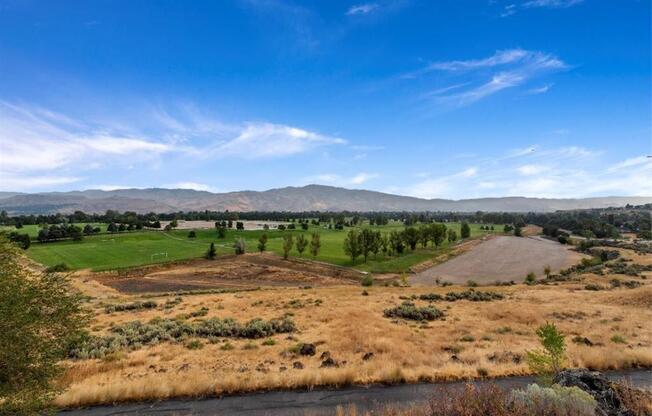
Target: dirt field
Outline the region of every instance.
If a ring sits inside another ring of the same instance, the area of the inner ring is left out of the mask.
[[[91,278],[122,293],[148,293],[223,288],[279,287],[284,286],[295,287],[308,285],[313,286],[325,286],[358,284],[363,274],[353,270],[316,262],[293,259],[285,260],[272,254],[261,254],[251,253],[239,256],[233,255],[219,257],[215,260],[200,260],[178,265],[152,267],[137,269],[128,273],[106,273],[90,274]]]
[[[533,272],[539,276],[543,275],[544,266],[549,265],[554,272],[572,265],[580,261],[582,255],[556,242],[537,237],[525,237],[497,236],[484,241],[473,248],[446,262],[421,271],[410,277],[410,283],[414,285],[435,285],[437,277],[442,281],[460,284],[472,280],[479,284],[492,284],[497,281],[504,282],[510,281],[521,282],[529,272]]]

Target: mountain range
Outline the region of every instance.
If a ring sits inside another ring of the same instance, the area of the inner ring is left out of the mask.
[[[547,212],[561,210],[614,207],[652,203],[652,197],[602,197],[571,199],[559,199],[516,197],[500,197],[456,200],[442,199],[425,199],[365,190],[358,190],[319,185],[309,185],[301,187],[289,187],[258,191],[242,191],[223,193],[216,193],[186,189],[151,188],[147,189],[89,190],[82,191],[35,193],[0,192],[0,210],[7,211],[10,215],[33,214],[70,213],[78,210],[88,213],[102,213],[109,209],[120,211],[133,211],[138,213],[212,210],[217,211],[290,211],[294,212],[309,211],[448,211],[463,212],[486,211],[527,212]]]

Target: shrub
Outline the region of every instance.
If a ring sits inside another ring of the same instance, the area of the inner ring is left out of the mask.
[[[435,293],[429,293],[427,294],[423,294],[419,296],[419,299],[422,300],[432,302],[436,301],[440,301],[444,298],[440,295]]]
[[[259,318],[254,319],[242,325],[231,318],[222,319],[212,318],[193,323],[182,320],[175,320],[156,318],[147,323],[133,321],[111,328],[109,334],[100,337],[96,336],[90,336],[71,345],[69,352],[70,358],[100,358],[108,354],[124,348],[129,349],[137,349],[145,345],[153,345],[161,342],[181,340],[191,336],[210,339],[218,337],[243,338],[248,338],[252,339],[268,337],[277,333],[286,333],[294,331],[295,325],[289,317],[266,321]]]
[[[472,336],[467,334],[467,335],[462,336],[459,340],[461,342],[474,342],[475,340],[476,339]]]
[[[276,344],[276,341],[270,337],[262,342],[262,345],[267,346],[272,346]]]
[[[188,238],[194,239],[195,237],[196,239],[196,232],[193,230],[191,230],[188,234]]]
[[[484,291],[478,291],[471,289],[461,292],[448,292],[444,298],[446,301],[453,302],[459,300],[467,300],[475,302],[482,301],[502,300],[505,297],[501,294],[496,292]]]
[[[67,266],[67,264],[62,262],[48,267],[45,270],[46,273],[65,272],[70,270],[69,266]]]
[[[105,312],[108,313],[127,311],[137,311],[145,309],[152,309],[157,307],[157,302],[152,300],[148,300],[143,302],[139,301],[123,304],[105,305]]]
[[[531,272],[529,272],[526,277],[524,281],[526,285],[532,285],[536,284],[536,277],[535,273]]]
[[[431,306],[425,307],[418,307],[413,303],[405,300],[400,306],[384,310],[384,317],[395,317],[420,321],[426,320],[430,321],[444,317],[444,313],[437,309]]]
[[[584,286],[585,290],[596,291],[604,290],[605,289],[603,286],[596,284],[591,283]]]
[[[245,240],[241,237],[234,242],[234,247],[235,253],[236,255],[240,255],[245,254],[246,249]]]
[[[362,286],[368,287],[373,285],[373,278],[371,275],[368,275],[364,276],[361,282]]]
[[[514,390],[511,394],[511,400],[512,406],[521,409],[522,414],[527,415],[562,415],[585,416],[594,416],[597,405],[597,401],[588,393],[576,387],[564,387],[557,385],[550,387],[541,387],[536,384],[531,384],[524,390]]]
[[[476,282],[473,280],[468,280],[467,282],[467,286],[470,287],[476,287],[478,286],[477,282]]]
[[[220,345],[220,350],[226,351],[229,350],[233,350],[235,347],[229,342],[225,342],[221,347]]]
[[[195,350],[201,349],[205,346],[204,345],[201,341],[197,340],[192,340],[185,344],[186,349]]]
[[[616,334],[609,339],[614,343],[619,344],[626,344],[627,342],[625,338],[622,335]]]

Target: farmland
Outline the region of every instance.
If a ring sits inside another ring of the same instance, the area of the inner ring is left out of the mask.
[[[260,230],[242,231],[227,229],[225,239],[218,239],[217,232],[213,229],[196,229],[196,238],[188,238],[189,230],[153,231],[143,231],[87,236],[81,241],[64,241],[31,245],[27,253],[32,259],[46,266],[64,263],[73,269],[88,269],[99,271],[133,267],[156,263],[198,258],[203,256],[211,242],[215,243],[218,255],[232,254],[234,241],[242,236],[248,252],[255,251],[260,235],[265,232],[269,238],[266,250],[274,253],[282,254],[283,234],[291,233],[295,236],[303,232],[308,238],[312,232],[319,232],[321,237],[321,250],[316,260],[342,266],[352,266],[351,259],[343,252],[343,242],[348,232],[312,226],[308,231],[290,230],[281,231],[275,230],[264,231]],[[448,243],[444,242],[439,249],[428,247],[408,251],[400,256],[370,258],[366,264],[359,259],[354,266],[361,270],[383,273],[397,273],[406,271],[412,266],[448,250]],[[392,223],[382,226],[365,227],[383,232],[398,231],[405,227],[399,223]],[[479,224],[470,224],[472,238],[481,236],[489,231],[481,230]],[[460,223],[447,223],[447,227],[455,229],[460,235]],[[291,250],[291,255],[298,256],[297,250]],[[309,254],[303,252],[303,257],[310,258]]]

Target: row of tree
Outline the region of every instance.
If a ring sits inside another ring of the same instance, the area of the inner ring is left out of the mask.
[[[445,224],[439,223],[435,223],[416,227],[407,227],[400,231],[396,230],[386,233],[366,228],[361,230],[353,229],[348,232],[343,244],[344,251],[351,259],[353,264],[360,255],[366,264],[370,253],[377,257],[379,252],[390,256],[402,254],[406,249],[415,250],[419,244],[425,248],[430,244],[435,247],[439,247],[444,241],[455,242],[458,238],[457,232],[451,228],[447,228]],[[467,223],[463,223],[461,229],[461,238],[470,238],[470,227]]]

